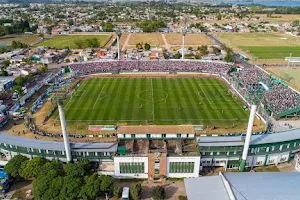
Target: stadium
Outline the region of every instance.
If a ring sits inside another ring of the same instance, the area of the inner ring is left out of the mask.
[[[112,175],[118,178],[146,178],[152,181],[163,181],[167,178],[198,177],[201,170],[206,167],[223,167],[227,169],[239,169],[243,159],[247,168],[276,164],[290,161],[300,149],[299,129],[294,129],[291,124],[283,133],[278,127],[278,122],[287,120],[296,121],[300,114],[300,97],[299,93],[274,76],[258,66],[246,67],[220,62],[162,60],[160,61],[112,61],[77,63],[66,66],[58,73],[48,78],[43,84],[50,86],[30,107],[31,115],[25,118],[25,127],[32,132],[20,141],[18,137],[4,133],[0,135],[0,151],[8,160],[15,155],[22,154],[30,157],[39,156],[64,162],[75,162],[84,157],[88,158],[96,167],[99,173]],[[250,130],[250,137],[245,139],[248,121],[253,123]],[[246,158],[242,158],[243,147],[247,142],[249,146]],[[256,113],[250,112],[251,105],[257,105]],[[63,142],[64,135],[70,138]]]

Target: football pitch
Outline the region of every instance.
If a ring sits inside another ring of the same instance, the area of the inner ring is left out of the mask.
[[[142,124],[171,125],[186,124],[209,125],[214,125],[220,127],[247,124],[249,112],[244,110],[243,104],[241,100],[229,91],[228,86],[221,80],[209,78],[96,78],[83,80],[73,91],[64,104],[65,108],[66,120],[69,122],[86,122],[90,124],[104,125],[123,124],[138,125]]]
[[[240,50],[251,58],[260,59],[283,59],[290,56],[291,53],[293,57],[300,57],[300,50],[299,46],[300,42],[299,38],[287,34],[277,33],[219,33],[218,36],[220,40],[228,46],[234,49],[235,51],[240,52]]]

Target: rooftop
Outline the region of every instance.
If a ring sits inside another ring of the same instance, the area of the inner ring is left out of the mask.
[[[118,134],[143,134],[147,133],[156,134],[174,134],[178,133],[183,134],[192,134],[195,132],[193,126],[187,125],[168,126],[163,126],[151,125],[145,126],[119,126],[118,129]]]
[[[236,173],[224,173],[225,180],[222,179],[222,175],[216,176],[211,176],[185,179],[185,185],[187,193],[188,200],[198,200],[200,196],[201,199],[210,200],[225,200],[230,199],[228,195],[232,192],[235,200],[272,200],[276,199],[293,200],[298,199],[300,194],[300,185],[298,184],[300,180],[300,173],[296,172],[250,172],[240,173],[234,172]],[[229,187],[225,187],[228,181]]]

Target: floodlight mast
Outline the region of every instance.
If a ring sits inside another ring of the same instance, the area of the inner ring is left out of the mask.
[[[251,105],[251,110],[249,118],[247,130],[245,142],[243,151],[242,158],[239,169],[242,172],[244,172],[246,167],[246,163],[249,149],[251,139],[253,126],[255,118],[256,108],[257,110],[257,105]]]
[[[116,29],[117,41],[117,46],[118,60],[120,60],[120,40],[121,32],[119,28]]]
[[[65,115],[63,107],[63,103],[62,99],[57,99],[57,104],[59,112],[60,121],[61,125],[63,138],[64,142],[64,144],[66,155],[67,162],[71,163],[73,161],[72,159],[70,146],[68,137],[67,133],[66,124]]]
[[[185,37],[187,33],[187,30],[185,25],[182,31],[182,59],[184,59],[184,55],[185,41]]]

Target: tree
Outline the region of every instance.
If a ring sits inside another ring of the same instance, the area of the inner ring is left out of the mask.
[[[113,194],[115,198],[119,198],[121,193],[121,190],[119,186],[117,186],[113,188]]]
[[[158,186],[154,187],[151,191],[151,195],[153,200],[163,200],[165,198],[166,192],[165,194],[165,189],[161,186]]]
[[[300,24],[300,20],[294,20],[291,22],[291,26],[294,27],[299,26]]]
[[[4,169],[7,174],[13,177],[14,177],[14,178],[19,176],[19,171],[20,167],[24,162],[29,160],[28,158],[22,155],[18,155],[14,156],[5,166]]]
[[[25,179],[34,178],[38,177],[39,174],[43,165],[47,162],[46,161],[44,158],[38,157],[36,157],[32,159],[27,161],[23,162],[20,168],[19,175]]]
[[[59,199],[63,200],[64,199],[68,199],[73,200],[78,199],[80,191],[81,191],[80,188],[82,188],[83,184],[83,178],[81,177],[68,176],[64,177],[63,185],[60,191],[59,198]]]
[[[174,56],[173,58],[176,59],[181,59],[182,55],[180,52],[177,52]]]
[[[8,72],[4,70],[1,70],[0,72],[0,76],[8,76]]]
[[[63,177],[59,176],[55,178],[54,178],[49,186],[49,187],[45,192],[42,199],[45,200],[58,200],[59,195],[62,187],[63,185]],[[37,197],[36,199],[38,199]]]
[[[192,47],[188,47],[188,51],[189,49],[190,51],[194,49]]]
[[[78,163],[75,164],[71,163],[67,163],[64,168],[67,176],[74,177],[84,177],[86,175],[84,167]]]
[[[89,177],[88,178],[85,185],[82,187],[80,192],[79,196],[84,199],[97,199],[95,198],[99,196],[101,190],[100,189],[101,181],[99,177],[98,178],[98,173],[95,173]]]
[[[141,193],[142,191],[142,187],[140,183],[135,183],[137,184],[132,184],[130,187],[130,193],[131,199],[135,200],[139,200],[140,198]]]
[[[11,64],[10,60],[4,60],[2,63],[2,65],[6,68]]]
[[[41,168],[39,173],[38,176],[42,176],[46,174],[51,171],[55,171],[58,175],[62,175],[63,173],[63,165],[57,161],[48,161],[48,162],[44,164]]]
[[[19,76],[20,77],[17,77],[14,81],[15,85],[18,85],[22,87],[24,86],[25,82],[24,78]]]
[[[146,43],[145,42],[144,49],[148,51],[149,51],[151,47],[150,44]]]
[[[235,60],[234,56],[228,52],[227,53],[225,57],[224,56],[224,61],[227,62],[234,62]]]
[[[58,176],[57,172],[55,170],[51,170],[44,174],[38,178],[34,180],[33,185],[33,192],[35,199],[46,199],[42,196],[44,196],[46,190],[47,191],[49,189],[49,185],[51,185],[52,181]]]
[[[16,86],[13,86],[13,91],[17,92],[19,96],[23,96],[23,91],[22,86],[18,85],[14,85]]]
[[[100,177],[101,183],[100,188],[102,192],[107,192],[111,190],[112,190],[112,189],[114,182],[114,178],[112,176],[108,175],[101,175]]]

